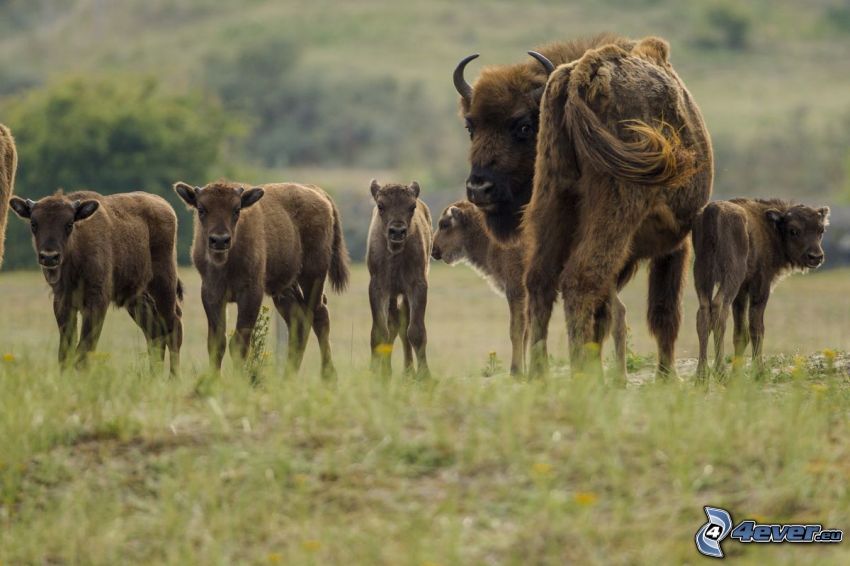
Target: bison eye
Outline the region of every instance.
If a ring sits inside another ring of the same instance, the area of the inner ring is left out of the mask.
[[[38,230],[38,226],[37,222],[33,221],[31,223],[31,230],[33,234],[36,234]]]
[[[197,209],[199,217],[202,218],[206,216],[207,211],[204,207],[200,206],[198,206]]]
[[[472,138],[474,134],[474,130],[475,130],[473,123],[469,120],[467,119],[465,124],[465,128],[466,128],[469,134],[470,138]]]
[[[381,214],[383,214],[385,209],[384,205],[379,203],[377,206],[378,210]]]
[[[73,228],[73,222],[68,222],[65,227],[65,230],[66,234],[70,234],[72,232]]]
[[[241,209],[240,208],[236,208],[233,212],[233,216],[234,220],[238,219],[240,214]]]
[[[409,212],[411,213],[415,212],[416,206],[415,204],[410,207]]]
[[[799,230],[795,228],[791,228],[789,232],[792,237],[798,237],[800,234]]]
[[[531,123],[521,123],[515,131],[515,137],[520,141],[526,141],[532,138],[534,133],[534,129]]]

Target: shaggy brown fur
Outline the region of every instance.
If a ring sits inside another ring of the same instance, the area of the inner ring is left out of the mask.
[[[626,40],[587,51],[579,60],[557,68],[549,78],[542,100],[533,193],[523,220],[528,252],[526,278],[529,299],[532,370],[546,371],[546,333],[558,280],[564,297],[573,372],[602,364],[598,339],[604,337],[611,320],[610,306],[617,290],[631,277],[639,260],[651,259],[648,314],[649,326],[658,343],[658,375],[674,375],[674,344],[681,321],[681,295],[689,250],[687,237],[695,217],[710,195],[713,176],[713,158],[708,134],[696,104],[667,60],[668,46],[662,39],[647,38],[625,50]]]
[[[9,202],[14,189],[14,182],[17,166],[17,155],[14,140],[8,128],[0,123],[0,267],[2,267],[5,247],[5,236]]]
[[[693,227],[693,241],[695,253],[694,278],[699,301],[697,324],[700,348],[697,376],[703,378],[707,375],[708,334],[714,333],[715,355],[714,370],[721,374],[724,368],[723,343],[726,323],[731,308],[734,318],[734,346],[736,358],[740,358],[751,338],[753,363],[758,372],[763,368],[762,349],[764,330],[764,312],[773,287],[782,276],[792,271],[806,271],[820,266],[825,259],[821,243],[825,228],[828,224],[829,208],[816,209],[779,200],[734,199],[730,201],[712,202],[704,208]],[[749,328],[745,325],[744,314],[748,308]]]
[[[270,295],[289,329],[288,372],[298,372],[311,326],[320,345],[323,377],[335,377],[329,338],[330,324],[324,285],[328,277],[334,290],[340,292],[346,288],[349,275],[349,257],[343,238],[340,215],[330,196],[317,186],[285,183],[264,185],[246,189],[244,184],[221,181],[196,188],[181,182],[175,184],[175,192],[195,211],[194,238],[192,249],[193,262],[202,277],[202,300],[208,321],[208,350],[211,368],[219,372],[224,354],[227,303],[236,302],[238,309],[236,330],[230,342],[230,357],[244,361],[248,352],[250,338],[259,314],[264,294]]]
[[[530,59],[522,64],[484,67],[469,96],[461,96],[461,111],[471,138],[469,157],[471,168],[467,183],[467,198],[485,211],[488,228],[500,239],[511,239],[516,236],[523,208],[531,199],[541,94],[547,81],[547,72],[537,61]],[[566,42],[555,42],[537,49],[556,66],[578,60],[587,50],[614,43],[630,50],[634,42],[609,34],[601,34],[594,37]]]
[[[170,372],[176,375],[179,365],[179,352],[182,342],[182,283],[178,280],[175,248],[177,219],[172,207],[162,198],[147,193],[137,192],[104,196],[88,190],[64,195],[60,193],[35,202],[13,197],[10,204],[16,213],[31,224],[34,247],[45,278],[52,288],[54,311],[60,333],[59,360],[63,367],[72,362],[83,366],[89,353],[96,348],[109,304],[125,307],[144,332],[153,363],[162,363],[166,346],[170,352]],[[82,314],[82,329],[77,343],[77,314]]]
[[[430,212],[426,204],[418,199],[420,187],[415,181],[408,186],[397,184],[381,185],[372,179],[370,190],[376,205],[373,210],[369,233],[367,252],[367,263],[370,275],[369,295],[372,315],[371,347],[372,353],[372,371],[390,375],[392,344],[398,334],[403,345],[405,370],[409,373],[413,371],[413,349],[417,358],[417,373],[419,377],[429,377],[426,353],[426,341],[425,314],[427,302],[429,261],[431,252],[432,224]]]

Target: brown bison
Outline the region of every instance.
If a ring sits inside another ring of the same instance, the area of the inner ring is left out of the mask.
[[[721,374],[724,368],[723,343],[726,324],[731,309],[734,321],[734,348],[736,358],[740,358],[751,338],[753,365],[757,372],[763,370],[762,349],[764,330],[764,312],[773,287],[783,275],[793,271],[805,271],[819,267],[825,261],[821,243],[825,228],[828,224],[829,209],[825,207],[816,209],[779,200],[733,199],[729,201],[713,202],[705,207],[693,225],[693,242],[695,254],[694,281],[699,300],[697,327],[700,348],[697,378],[706,378],[709,333],[714,332],[715,355],[714,370]],[[748,309],[748,329],[745,320]]]
[[[60,333],[59,362],[64,367],[74,362],[79,366],[85,365],[88,354],[96,348],[110,303],[125,308],[144,332],[152,362],[162,363],[166,346],[170,353],[170,372],[176,374],[179,367],[179,351],[182,344],[182,283],[178,280],[175,248],[177,219],[172,207],[163,199],[151,194],[139,192],[103,196],[92,191],[80,191],[64,195],[60,192],[35,202],[14,196],[9,203],[16,214],[30,223],[34,247],[45,278],[53,292],[53,307]],[[82,328],[77,342],[77,319],[80,312],[82,316]]]
[[[17,155],[14,140],[8,128],[0,123],[0,267],[2,267],[5,245],[5,235],[9,202],[13,192],[15,176],[17,167]]]
[[[372,180],[370,188],[375,204],[372,215],[367,246],[367,264],[370,275],[369,295],[372,317],[371,345],[372,357],[372,370],[388,376],[391,372],[391,360],[392,344],[398,334],[403,347],[405,370],[409,373],[413,372],[413,349],[417,358],[417,375],[423,379],[429,376],[426,354],[426,341],[425,314],[427,302],[429,262],[431,251],[432,225],[430,212],[426,204],[419,199],[420,187],[415,181],[408,186],[397,184],[380,185],[376,180]]]
[[[247,356],[251,335],[259,314],[264,295],[269,295],[289,328],[288,373],[298,372],[311,326],[319,342],[323,377],[335,377],[329,337],[330,323],[324,287],[328,278],[334,290],[340,292],[346,288],[349,276],[349,259],[343,236],[339,212],[328,194],[316,186],[286,183],[262,185],[250,188],[238,183],[218,181],[201,188],[178,182],[174,187],[177,193],[195,213],[192,261],[202,277],[202,300],[208,321],[208,353],[212,371],[219,371],[224,354],[227,303],[236,302],[238,310],[235,332],[230,342],[230,355],[243,361]]]
[[[681,295],[689,249],[686,239],[695,215],[710,197],[713,173],[711,144],[697,106],[668,61],[668,45],[654,37],[638,42],[603,34],[588,40],[553,44],[531,53],[536,60],[520,65],[485,69],[473,89],[462,77],[467,58],[455,70],[455,83],[472,140],[470,156],[472,168],[467,184],[468,198],[486,213],[489,227],[501,239],[515,238],[522,218],[526,243],[526,285],[529,296],[532,372],[545,371],[547,327],[557,289],[564,294],[573,370],[600,363],[599,347],[585,347],[604,338],[614,317],[616,292],[634,274],[638,260],[650,259],[648,322],[659,346],[658,374],[674,374],[674,345],[681,320]]]

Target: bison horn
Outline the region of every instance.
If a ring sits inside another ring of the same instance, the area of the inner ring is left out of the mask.
[[[464,100],[470,100],[472,95],[472,86],[464,79],[464,72],[465,68],[469,62],[479,57],[479,54],[473,54],[466,57],[459,62],[453,74],[453,80],[455,88]]]
[[[529,51],[528,54],[538,61],[542,65],[546,71],[547,76],[551,74],[555,70],[555,66],[548,58],[541,54],[537,52],[533,51]]]

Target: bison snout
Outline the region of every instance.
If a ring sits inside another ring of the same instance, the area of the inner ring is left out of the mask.
[[[810,267],[817,267],[821,265],[824,259],[824,255],[823,252],[811,252],[807,254],[807,259]]]
[[[494,185],[494,183],[490,181],[480,182],[469,179],[466,184],[468,200],[474,204],[487,204],[492,200]]]
[[[388,237],[390,241],[398,242],[402,241],[406,238],[407,232],[407,227],[402,226],[400,227],[394,227],[392,226],[388,228]]]
[[[437,260],[441,260],[442,256],[441,250],[437,246],[433,246],[431,256],[432,254],[433,259]]]
[[[229,250],[231,243],[231,236],[226,234],[224,235],[209,235],[209,247],[214,250]]]
[[[54,268],[58,266],[60,262],[60,253],[57,251],[40,251],[38,255],[38,260],[40,265],[44,267],[50,268]]]

